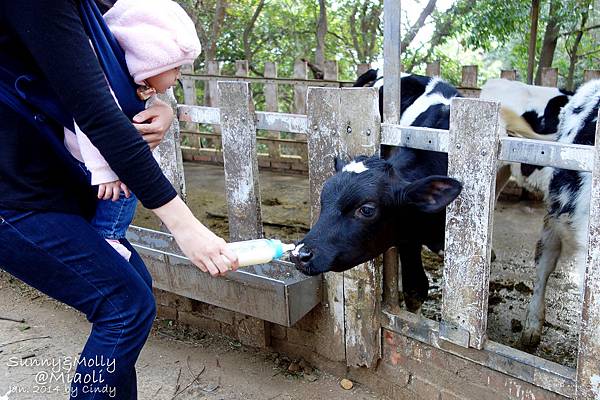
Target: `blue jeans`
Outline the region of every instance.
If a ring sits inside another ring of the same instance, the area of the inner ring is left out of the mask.
[[[92,225],[103,238],[108,239],[124,239],[128,228],[132,221],[136,211],[137,199],[133,193],[127,199],[122,191],[118,201],[106,200],[101,200],[97,202],[96,212],[91,222]]]
[[[83,217],[76,215],[54,212],[17,211],[0,209],[0,267],[21,280],[50,296],[84,313],[92,325],[91,333],[81,354],[75,376],[81,378],[71,384],[71,399],[98,400],[110,399],[129,400],[137,399],[135,363],[150,331],[156,312],[156,308],[151,288],[151,278],[142,260],[129,243],[124,239],[120,242],[133,253],[128,263],[109,245]],[[103,383],[83,383],[94,374],[103,378]],[[105,365],[95,365],[87,360],[106,360]]]

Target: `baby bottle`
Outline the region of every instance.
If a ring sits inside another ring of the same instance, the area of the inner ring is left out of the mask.
[[[267,263],[273,260],[282,257],[285,252],[293,250],[296,246],[293,244],[287,244],[283,243],[279,240],[273,239],[257,239],[255,240],[251,240],[228,243],[228,247],[237,255],[240,267]]]

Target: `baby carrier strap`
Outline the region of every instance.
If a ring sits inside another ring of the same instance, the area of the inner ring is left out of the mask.
[[[129,73],[126,62],[124,52],[108,27],[97,5],[94,0],[79,0],[79,9],[82,22],[87,34],[91,41],[95,50],[101,66],[118,101],[120,106],[125,114],[131,120],[137,114],[145,109],[145,103],[139,99],[136,92],[137,86]]]

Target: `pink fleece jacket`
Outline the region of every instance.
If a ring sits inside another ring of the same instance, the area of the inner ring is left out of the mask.
[[[137,84],[142,84],[145,79],[185,64],[192,64],[200,53],[201,49],[194,23],[182,8],[173,0],[119,0],[104,16],[106,23],[124,51],[129,72]],[[70,153],[86,165],[92,176],[92,186],[115,181],[119,179],[99,152],[75,123],[75,133],[65,128],[65,144]]]

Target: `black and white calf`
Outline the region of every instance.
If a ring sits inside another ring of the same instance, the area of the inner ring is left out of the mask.
[[[502,105],[505,115],[509,110],[524,119],[538,136],[532,135],[522,136],[529,138],[543,140],[556,140],[561,110],[569,101],[573,93],[562,89],[530,85],[520,82],[503,79],[490,79],[482,87],[480,98],[486,100],[498,101]],[[531,191],[539,190],[543,192],[547,189],[549,182],[546,174],[541,173],[541,167],[528,164],[500,164],[497,178],[498,186],[503,187],[508,181],[509,176],[513,176],[520,185]]]
[[[318,220],[311,230],[299,243],[291,259],[302,272],[313,275],[329,271],[344,271],[377,256],[393,246],[397,246],[402,265],[402,277],[404,296],[410,310],[418,309],[427,296],[429,284],[421,261],[421,249],[423,244],[436,252],[444,249],[445,207],[460,194],[461,184],[457,181],[447,177],[447,154],[399,147],[388,159],[381,159],[377,156],[358,158],[346,165],[336,161],[336,175],[326,181],[321,194],[321,212]],[[455,88],[440,79],[414,75],[402,77],[401,124],[442,129],[449,129],[450,100],[460,95]]]
[[[545,317],[545,299],[546,287],[549,275],[555,270],[559,257],[574,259],[577,266],[577,273],[580,285],[583,282],[588,221],[591,184],[591,174],[582,172],[545,167],[540,172],[549,183],[545,190],[545,196],[547,211],[541,236],[536,248],[535,260],[536,272],[533,296],[529,305],[525,324],[521,339],[521,344],[527,347],[539,344]],[[600,106],[600,79],[582,85],[560,113],[560,123],[558,129],[557,141],[563,143],[590,145],[594,144],[598,110]]]
[[[513,111],[524,118],[536,133],[544,135],[556,135],[559,123],[559,115],[562,108],[567,104],[573,93],[562,89],[547,87],[529,85],[521,82],[502,79],[490,79],[482,86],[479,99],[498,101],[505,107]]]

